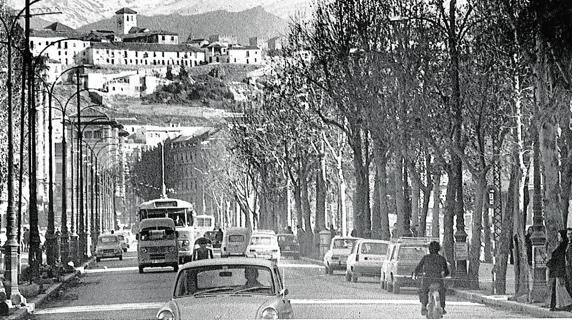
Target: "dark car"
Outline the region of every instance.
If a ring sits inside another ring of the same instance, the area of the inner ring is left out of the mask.
[[[288,257],[293,257],[294,259],[298,259],[300,254],[300,249],[299,244],[295,235],[291,234],[278,234],[277,236],[280,249],[283,256]]]

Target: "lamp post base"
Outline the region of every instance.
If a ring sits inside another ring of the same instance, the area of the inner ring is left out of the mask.
[[[60,252],[61,260],[62,264],[67,265],[67,264],[70,260],[70,236],[68,232],[66,231],[60,235]]]
[[[19,297],[21,297],[18,286],[18,273],[19,267],[18,244],[6,244],[5,249],[5,275],[4,286],[6,291],[6,295],[13,301]]]
[[[46,233],[46,250],[47,264],[53,267],[57,265],[59,261],[60,257],[60,247],[58,243],[58,238],[55,233],[51,232]]]
[[[79,249],[78,256],[81,261],[85,261],[89,256],[89,252],[88,233],[84,231],[79,233]]]

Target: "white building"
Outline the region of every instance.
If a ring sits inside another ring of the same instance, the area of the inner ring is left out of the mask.
[[[171,66],[178,66],[191,67],[201,65],[205,60],[205,52],[196,48],[184,45],[173,45],[149,43],[128,43],[121,42],[117,43],[93,43],[87,50],[86,59],[87,63],[102,66],[124,65]]]
[[[63,65],[72,65],[85,63],[85,49],[90,46],[90,41],[83,41],[83,35],[77,32],[73,29],[63,24],[56,22],[42,29],[31,31],[30,40],[30,47],[33,56],[43,55],[52,60],[58,61]]]
[[[262,60],[261,48],[248,46],[249,47],[232,47],[228,49],[229,63],[234,64],[261,64]]]
[[[129,8],[123,8],[115,12],[116,16],[116,30],[117,34],[127,34],[132,27],[137,27],[137,12]]]

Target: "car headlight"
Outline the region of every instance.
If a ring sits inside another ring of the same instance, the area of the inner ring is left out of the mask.
[[[143,253],[147,253],[147,249],[146,248],[142,248],[141,250]]]
[[[272,307],[266,307],[262,312],[262,319],[278,319],[278,313],[276,309]]]
[[[164,311],[159,312],[157,316],[157,319],[160,320],[173,320],[175,319],[174,315],[171,311],[167,310],[162,310]]]

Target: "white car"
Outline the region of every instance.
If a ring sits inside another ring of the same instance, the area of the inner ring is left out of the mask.
[[[346,270],[346,264],[347,258],[351,252],[353,245],[356,241],[360,239],[355,237],[347,237],[335,236],[331,241],[330,248],[324,256],[324,262],[325,270],[326,274],[333,274],[333,270]]]
[[[389,241],[368,239],[359,239],[354,245],[350,254],[347,259],[346,273],[345,276],[346,281],[351,281],[356,282],[360,276],[368,276],[379,277],[381,274],[381,269],[386,256],[389,244]]]
[[[249,244],[246,251],[246,256],[248,257],[261,258],[273,261],[277,264],[281,256],[280,249],[276,235],[268,232],[261,232],[255,231],[251,236]]]

